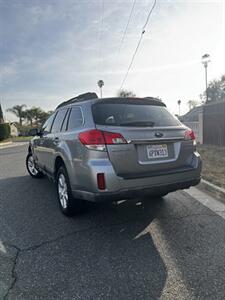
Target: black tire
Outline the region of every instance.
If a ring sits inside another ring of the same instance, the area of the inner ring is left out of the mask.
[[[164,192],[166,193],[158,193],[154,196],[158,197],[162,197],[161,198],[167,195],[169,193]]]
[[[150,193],[152,194],[141,196],[145,199],[149,199],[158,198],[162,198],[168,194],[167,192],[162,193],[158,192],[159,193],[154,192],[156,193]]]
[[[60,209],[64,215],[69,216],[73,216],[83,211],[85,202],[79,199],[76,199],[73,197],[70,183],[67,171],[64,165],[63,165],[61,166],[60,166],[57,172],[56,181],[56,186],[58,198]],[[66,187],[64,190],[66,189],[66,191],[67,192],[63,192],[63,186],[60,182],[63,182],[61,181],[65,180]],[[62,194],[67,194],[67,200],[66,198],[62,198]],[[62,189],[60,192],[60,188]],[[60,194],[61,191],[61,196]]]
[[[45,175],[43,173],[36,168],[32,153],[31,152],[29,153],[28,154],[26,158],[26,166],[27,170],[31,177],[36,178],[41,178]],[[33,169],[32,171],[31,164],[31,157],[33,161]]]

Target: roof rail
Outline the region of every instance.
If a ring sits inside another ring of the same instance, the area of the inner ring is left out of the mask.
[[[63,102],[56,107],[56,109],[57,109],[64,106],[77,102],[85,101],[86,100],[97,99],[98,97],[96,93],[92,92],[88,92],[88,93],[81,94],[75,97]]]

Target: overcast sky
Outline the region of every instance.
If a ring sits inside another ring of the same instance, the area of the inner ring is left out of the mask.
[[[63,0],[0,0],[0,85],[0,100],[4,109],[11,107],[16,104],[25,104],[29,107],[34,106],[39,106],[46,110],[54,109],[59,102],[84,92],[91,91],[99,92],[97,85],[98,79],[103,79],[105,83],[103,96],[115,96],[119,88],[130,61],[149,11],[153,3],[153,0],[136,0],[133,12],[122,47],[121,40],[134,0]],[[193,0],[179,1],[158,1],[148,24],[140,48],[125,84],[124,88],[133,90],[138,96],[158,96],[162,98],[173,113],[178,113],[177,100],[182,99],[182,113],[187,110],[186,102],[191,99],[198,99],[204,88],[204,69],[201,63],[201,56],[206,53],[211,54],[211,62],[208,69],[209,80],[220,77],[225,71],[225,0],[215,0],[207,1]],[[7,114],[8,119],[13,115]]]

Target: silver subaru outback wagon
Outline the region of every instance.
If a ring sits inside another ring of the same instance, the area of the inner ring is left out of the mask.
[[[185,126],[168,111],[164,103],[154,98],[110,98],[98,99],[95,93],[87,93],[62,103],[48,119],[40,130],[33,131],[34,137],[30,143],[26,163],[28,171],[32,177],[39,178],[46,175],[54,180],[56,184],[60,208],[64,214],[71,215],[80,211],[85,201],[114,201],[149,195],[163,196],[170,192],[196,185],[200,182],[202,164],[200,156],[196,149],[196,143],[193,131]]]

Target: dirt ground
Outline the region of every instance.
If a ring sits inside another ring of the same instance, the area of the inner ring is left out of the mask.
[[[221,187],[225,188],[225,147],[214,146],[210,145],[198,145],[197,148],[199,152],[201,155],[203,162],[203,167],[202,178]]]

